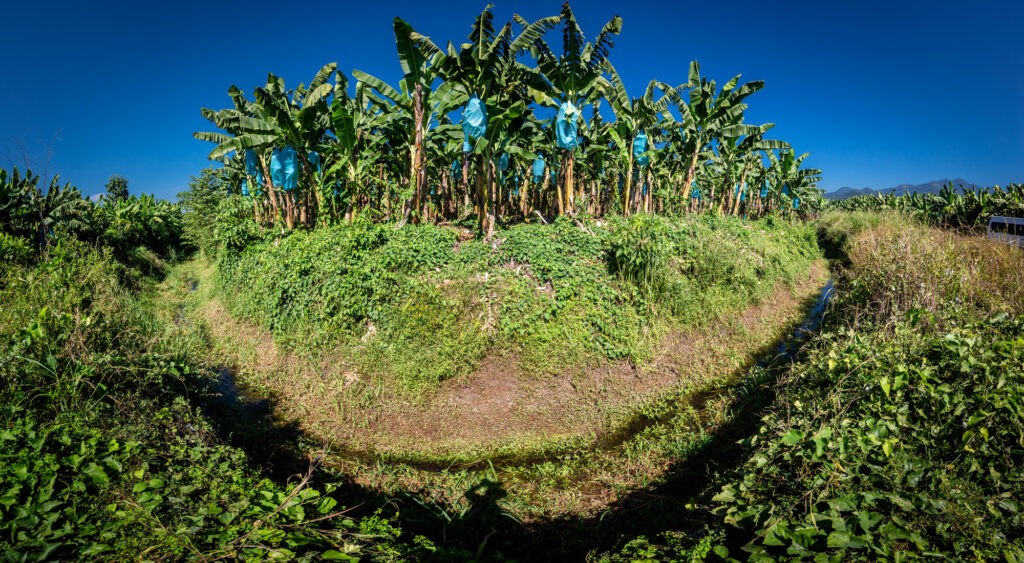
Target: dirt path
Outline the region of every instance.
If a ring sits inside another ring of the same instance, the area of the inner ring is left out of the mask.
[[[523,373],[515,356],[491,354],[484,359],[478,370],[466,377],[446,381],[432,394],[412,400],[362,379],[338,357],[305,358],[280,350],[267,331],[234,319],[216,299],[205,302],[198,310],[220,352],[237,365],[241,382],[271,391],[278,416],[297,421],[310,435],[344,449],[388,456],[465,459],[511,447],[521,450],[557,443],[594,442],[614,423],[622,420],[636,407],[683,387],[696,390],[737,373],[801,319],[808,299],[815,297],[829,275],[825,263],[818,261],[790,289],[781,285],[759,305],[751,306],[733,319],[703,329],[669,333],[663,340],[660,353],[651,363],[638,368],[626,362],[607,362],[572,375],[539,377]]]

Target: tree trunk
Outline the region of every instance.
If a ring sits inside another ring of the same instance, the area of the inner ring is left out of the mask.
[[[743,172],[740,177],[739,190],[740,190],[739,194],[736,198],[732,212],[732,216],[733,215],[738,217],[741,200],[741,196],[743,195],[746,173],[747,172]]]
[[[565,182],[564,176],[566,168],[563,166],[555,187],[558,208],[557,211],[560,216],[566,214],[566,208],[567,206],[565,200],[562,186],[564,186]],[[547,175],[545,178],[545,185],[547,182]]]
[[[683,195],[689,196],[692,189],[692,184],[694,180],[696,166],[699,155],[699,149],[694,152],[687,172],[684,183],[684,191],[687,192]],[[713,186],[712,191],[713,193]]]
[[[540,194],[542,204],[547,197],[550,180],[550,176],[547,165],[544,168],[543,175],[542,186]],[[562,196],[558,195],[559,205],[559,212],[561,209],[561,204],[560,201]],[[556,194],[558,193],[557,186],[556,188]],[[550,216],[550,210],[549,213]]]
[[[565,200],[565,208],[564,213],[569,214],[573,213],[574,179],[574,151],[569,151],[566,159],[565,168],[565,178],[564,182]]]
[[[288,211],[287,202],[284,194],[282,194],[280,203],[278,200],[278,196],[272,182],[268,165],[265,158],[261,157],[261,163],[264,173],[264,182],[275,212],[275,224],[283,214],[286,225],[289,230],[293,229],[294,223]]]
[[[411,169],[410,173],[414,191],[413,208],[414,220],[418,222],[423,211],[424,200],[426,196],[426,177],[424,153],[424,142],[422,88],[421,84],[417,83],[414,90],[413,96],[414,141],[412,146]]]
[[[528,173],[524,175],[522,184],[520,187],[520,210],[523,217],[526,217],[528,213],[528,205],[527,192],[529,184],[529,175]]]
[[[629,155],[626,175],[623,183],[624,187],[623,202],[623,214],[628,216],[631,211],[631,195],[633,178],[634,158],[632,150],[630,150]]]

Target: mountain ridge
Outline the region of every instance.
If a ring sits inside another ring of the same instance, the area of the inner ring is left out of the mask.
[[[842,187],[824,194],[825,199],[840,200],[864,195],[891,194],[899,196],[911,193],[932,194],[937,194],[951,182],[958,192],[962,192],[964,188],[971,189],[977,188],[977,185],[962,178],[949,179],[944,178],[935,181],[918,184],[902,184],[882,189],[877,189],[868,187],[862,188]]]

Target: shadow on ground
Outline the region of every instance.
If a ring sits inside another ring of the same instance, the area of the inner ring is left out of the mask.
[[[799,354],[802,343],[818,328],[833,290],[831,281],[819,296],[806,304],[807,319],[788,336],[758,352],[759,361],[747,367],[748,375],[730,386],[696,397],[692,405],[699,410],[705,403],[723,395],[734,397],[728,408],[733,415],[728,422],[717,427],[699,449],[672,465],[659,482],[623,495],[599,515],[587,518],[565,517],[521,524],[500,506],[507,493],[499,482],[483,479],[473,484],[455,505],[442,505],[411,492],[389,496],[352,482],[341,475],[320,472],[319,479],[342,483],[338,494],[350,506],[359,505],[358,515],[368,515],[383,507],[386,516],[400,507],[402,529],[409,534],[423,534],[448,551],[447,556],[473,560],[582,561],[591,553],[617,549],[638,534],[652,538],[667,530],[684,531],[699,539],[711,518],[709,497],[718,492],[721,476],[730,472],[745,460],[749,452],[739,443],[757,429],[761,417],[775,401],[774,380]],[[319,449],[293,422],[282,422],[274,416],[276,404],[273,398],[252,397],[236,385],[231,370],[224,367],[216,372],[196,401],[210,418],[220,438],[246,452],[254,467],[282,484],[293,475],[306,473],[311,462],[307,453]],[[660,420],[639,420],[631,427],[634,434]],[[741,543],[746,540],[734,537],[730,542]]]

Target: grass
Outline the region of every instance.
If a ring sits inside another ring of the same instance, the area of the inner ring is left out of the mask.
[[[498,233],[492,243],[461,239],[457,231],[437,226],[414,226],[396,230],[389,226],[358,224],[302,233],[248,247],[240,256],[223,257],[218,267],[221,298],[235,316],[269,329],[284,347],[318,353],[339,348],[359,373],[391,381],[414,395],[473,372],[492,350],[515,353],[524,371],[540,376],[576,371],[620,359],[636,363],[648,362],[667,331],[706,324],[767,296],[778,282],[790,284],[818,254],[813,231],[805,226],[765,221],[749,224],[736,219],[701,217],[673,220],[648,217],[578,225],[563,219],[552,225],[519,225]],[[639,241],[650,239],[645,256],[625,254]]]
[[[628,560],[639,555],[654,560],[687,558],[696,550],[723,558],[907,559],[930,556],[1017,560],[1023,555],[1018,505],[1005,500],[1020,496],[1022,417],[1012,407],[1024,389],[1019,290],[1024,253],[1000,243],[942,232],[896,216],[853,215],[823,217],[822,230],[841,234],[834,239],[846,253],[840,296],[820,337],[808,344],[798,363],[768,375],[773,400],[750,415],[740,444],[707,454],[706,466],[724,468],[709,484],[685,487],[672,500],[689,507],[658,527],[649,526],[626,546],[605,553],[603,560]],[[700,537],[715,539],[702,547]]]
[[[0,443],[0,551],[5,559],[197,559],[320,556],[340,549],[396,559],[426,547],[422,542],[410,551],[395,540],[399,531],[380,516],[338,518],[330,513],[345,500],[336,493],[337,484],[269,479],[266,469],[235,445],[207,407],[208,375],[198,358],[209,350],[202,334],[181,323],[176,309],[154,310],[167,302],[154,298],[155,280],[135,276],[126,288],[123,266],[108,252],[65,239],[34,263],[7,269],[0,285]],[[165,289],[186,296],[187,290],[169,285]]]
[[[463,414],[422,408],[431,395],[408,399],[407,394],[368,378],[348,383],[342,375],[354,368],[340,353],[304,354],[273,339],[269,332],[249,322],[228,318],[226,311],[207,302],[194,308],[196,325],[210,334],[219,358],[238,367],[238,378],[275,399],[282,419],[298,421],[313,439],[337,443],[330,462],[362,484],[392,495],[408,490],[432,490],[438,501],[455,502],[464,491],[465,480],[490,468],[507,489],[510,514],[522,520],[557,514],[591,514],[627,491],[656,479],[669,457],[694,448],[706,438],[722,399],[706,400],[706,394],[717,395],[767,347],[779,339],[802,316],[807,300],[816,296],[825,272],[819,266],[814,277],[804,277],[791,289],[779,280],[763,305],[714,325],[702,323],[668,332],[663,336],[680,348],[636,368],[623,361],[603,364],[603,369],[624,370],[619,390],[588,382],[586,369],[554,379],[573,382],[578,388],[555,399],[562,422],[559,431],[528,430],[539,421],[526,415],[524,431],[508,434],[496,426],[481,425],[465,438],[466,427],[451,426],[432,439],[396,434],[389,420],[410,419],[423,426],[439,427],[438,419],[460,424]],[[199,291],[184,296],[193,303],[219,297],[210,265],[199,262],[184,265],[175,275],[184,280],[200,278]],[[554,378],[523,371],[514,376],[526,384],[524,394],[542,393]],[[481,391],[493,395],[493,373],[481,374]],[[637,395],[637,383],[647,380],[664,382]],[[579,495],[588,488],[600,500],[596,505]]]

